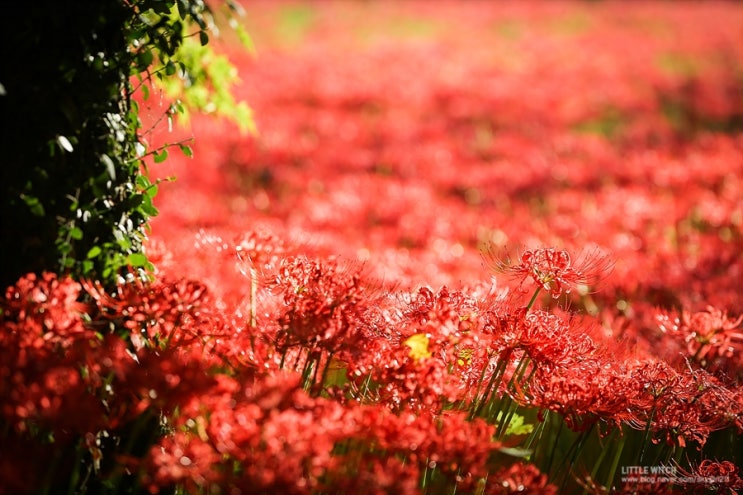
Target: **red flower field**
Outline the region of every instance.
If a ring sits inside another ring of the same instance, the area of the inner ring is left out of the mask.
[[[226,35],[217,45],[240,71],[235,95],[253,108],[258,133],[243,135],[232,123],[194,115],[186,128],[156,134],[165,143],[193,135],[193,159],[172,152],[168,162],[150,165],[152,176],[177,180],[160,184],[147,253],[157,268],[152,283],[123,283],[114,294],[93,282],[30,274],[5,292],[0,320],[2,442],[13,456],[0,456],[0,493],[74,493],[332,494],[679,493],[733,493],[743,487],[743,171],[743,5],[719,2],[398,2],[386,1],[282,2],[250,0],[243,3],[256,52],[248,53]],[[156,121],[165,103],[153,93],[142,105]]]

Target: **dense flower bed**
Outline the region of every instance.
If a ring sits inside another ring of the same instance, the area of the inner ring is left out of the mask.
[[[249,56],[225,42],[223,48],[239,66],[243,83],[236,91],[254,107],[260,135],[245,138],[226,123],[194,116],[194,160],[179,156],[151,168],[154,174],[178,176],[176,183],[161,185],[148,253],[158,269],[153,283],[124,283],[113,293],[93,282],[30,274],[8,289],[2,302],[0,493],[58,493],[288,493],[733,493],[743,486],[741,442],[743,427],[743,256],[743,8],[733,3],[633,3],[349,2],[291,3],[250,1],[245,4],[258,55]]]

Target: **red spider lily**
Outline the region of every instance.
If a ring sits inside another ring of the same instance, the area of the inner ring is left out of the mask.
[[[555,367],[569,367],[573,362],[581,360],[595,353],[598,347],[588,334],[584,325],[576,318],[569,317],[565,318],[561,315],[548,313],[540,310],[525,313],[522,319],[517,322],[517,333],[515,340],[517,347],[524,350],[537,366],[546,366],[551,369]]]
[[[610,489],[590,481],[582,483],[587,492],[596,495],[607,495],[608,493],[620,495],[669,495],[678,493],[678,491],[673,483],[665,481],[638,482],[630,481],[623,482],[620,486]]]
[[[333,263],[323,263],[303,258],[290,258],[283,261],[279,269],[279,274],[273,284],[273,290],[280,290],[283,305],[276,319],[280,327],[276,340],[277,348],[281,351],[298,346],[319,347],[330,352],[336,352],[342,348],[354,345],[354,336],[363,328],[364,314],[371,306],[374,295],[369,293],[369,287],[365,285],[359,273],[339,266]]]
[[[303,494],[322,488],[323,480],[335,464],[332,455],[333,445],[353,431],[354,423],[343,419],[343,408],[335,402],[309,397],[299,386],[298,375],[279,374],[244,386],[226,377],[220,377],[215,388],[201,398],[192,400],[184,405],[178,425],[187,429],[183,433],[167,439],[161,445],[153,448],[143,467],[152,474],[148,481],[153,490],[176,484],[182,484],[195,490],[215,486],[227,487],[246,493],[260,493],[273,492]],[[201,453],[201,460],[191,458],[186,452]],[[186,462],[188,469],[182,469],[184,454],[193,463]],[[234,470],[235,463],[239,464],[240,469]]]
[[[520,403],[546,410],[557,412],[563,417],[567,426],[576,431],[583,431],[599,422],[613,426],[619,426],[630,418],[627,407],[637,394],[637,384],[628,379],[623,370],[614,363],[592,356],[575,360],[571,366],[564,368],[538,368],[528,387],[520,388],[514,393],[514,398]]]
[[[287,255],[288,248],[282,240],[270,232],[261,230],[244,234],[239,238],[235,248],[240,265],[242,271],[253,269],[261,271],[267,266],[273,265],[278,262],[281,256]]]
[[[141,281],[121,284],[110,295],[98,282],[82,281],[83,286],[99,308],[92,325],[103,325],[109,322],[127,330],[134,349],[138,351],[147,345],[183,345],[208,336],[220,335],[219,325],[214,325],[214,332],[205,333],[206,321],[198,321],[211,317],[209,310],[203,316],[200,309],[207,306],[208,299],[206,287],[197,281],[180,280],[173,282],[157,282],[149,285]]]
[[[416,354],[406,344],[392,345],[379,338],[376,347],[371,345],[366,348],[375,351],[371,359],[352,364],[351,368],[355,374],[354,381],[358,396],[370,398],[396,411],[409,410],[434,414],[439,413],[445,406],[460,399],[462,390],[457,376],[452,374],[450,365],[439,355],[424,357]],[[363,374],[359,365],[371,367],[371,373]],[[369,395],[367,381],[374,383],[373,392]]]
[[[337,477],[333,479],[332,486],[339,493],[350,493],[362,495],[384,495],[388,494],[411,495],[420,495],[419,467],[397,457],[389,456],[382,457],[357,455],[359,456],[351,456],[340,464]]]
[[[493,427],[481,421],[468,422],[464,413],[453,413],[437,418],[427,415],[393,414],[384,406],[343,406],[331,400],[310,397],[301,389],[297,375],[282,374],[243,385],[223,376],[203,399],[194,399],[184,404],[176,425],[178,433],[168,437],[152,449],[142,467],[147,472],[146,481],[153,490],[179,483],[194,490],[216,485],[249,493],[277,492],[302,494],[317,491],[335,492],[349,487],[359,487],[361,493],[380,493],[380,487],[399,488],[405,493],[417,493],[413,483],[389,478],[392,472],[406,473],[417,479],[424,468],[435,470],[453,486],[473,487],[476,480],[486,475],[488,458],[500,445],[492,441]],[[381,485],[361,487],[354,480],[357,476],[369,480],[378,475]],[[383,474],[378,471],[384,466],[392,470]]]
[[[532,279],[539,287],[551,294],[553,298],[557,298],[561,295],[569,293],[575,288],[581,286],[586,287],[594,285],[608,275],[613,265],[612,261],[606,256],[597,251],[586,252],[574,262],[567,250],[558,250],[554,248],[541,248],[525,251],[520,255],[518,264],[513,264],[509,258],[503,259],[497,256],[491,251],[486,252],[486,259],[496,272],[505,273],[517,279],[522,283],[528,278]]]
[[[357,395],[364,396],[369,392],[368,384],[373,383],[373,400],[385,403],[394,410],[409,409],[437,413],[446,404],[467,399],[474,392],[472,385],[482,373],[481,364],[487,365],[491,337],[481,333],[484,320],[480,317],[477,302],[463,293],[443,288],[436,293],[425,287],[413,295],[401,297],[401,307],[384,321],[376,322],[377,332],[367,334],[357,349],[350,350],[343,358],[347,361],[350,380]]]
[[[646,362],[637,364],[631,372],[631,376],[640,387],[639,393],[629,399],[631,403],[629,424],[638,429],[647,429],[654,434],[653,442],[657,443],[663,440],[669,445],[687,446],[687,442],[696,442],[700,448],[705,444],[710,434],[714,431],[738,425],[742,414],[736,393],[722,385],[720,381],[703,370],[689,370],[683,373],[678,372],[663,362]]]
[[[678,483],[684,487],[685,493],[698,494],[713,493],[735,495],[743,486],[743,477],[741,477],[741,469],[732,462],[728,461],[721,461],[703,460],[697,466],[690,469],[677,468]]]
[[[37,426],[43,430],[50,429],[62,440],[71,438],[76,433],[95,431],[107,424],[101,400],[88,388],[95,385],[95,378],[80,370],[80,365],[89,354],[94,354],[98,345],[95,332],[83,323],[84,304],[79,303],[80,285],[70,279],[58,279],[55,275],[47,273],[40,278],[29,274],[7,290],[0,315],[0,378],[0,393],[3,419],[13,428],[24,433]]]
[[[17,283],[6,290],[5,297],[0,304],[2,322],[20,326],[18,331],[3,334],[3,339],[12,339],[18,345],[36,347],[53,345],[64,348],[76,340],[90,337],[93,333],[82,324],[82,315],[88,311],[88,305],[79,302],[81,285],[69,278],[60,279],[52,273],[43,273],[39,279],[34,273],[21,278]]]
[[[551,495],[556,495],[558,491],[557,487],[549,483],[548,477],[532,464],[517,462],[508,467],[490,475],[484,493],[490,495],[529,494],[536,495],[540,494]]]
[[[48,275],[41,280],[27,277],[9,290],[0,319],[2,325],[0,355],[2,359],[0,389],[0,416],[10,435],[7,439],[11,444],[15,436],[33,443],[47,436],[53,440],[47,447],[60,456],[74,458],[74,450],[81,449],[89,455],[92,470],[110,472],[115,455],[130,453],[120,450],[155,437],[150,429],[157,430],[157,425],[147,422],[153,417],[172,413],[193,397],[211,386],[212,379],[205,370],[212,362],[203,357],[203,348],[195,344],[187,348],[162,346],[142,348],[135,354],[115,331],[124,328],[127,316],[154,312],[153,307],[167,314],[168,305],[180,314],[179,319],[169,318],[172,324],[187,326],[191,314],[199,327],[208,323],[181,299],[164,289],[160,307],[152,291],[146,302],[129,296],[124,307],[113,298],[100,297],[97,303],[109,302],[95,313],[93,305],[81,306],[73,296],[80,295],[80,284]],[[64,477],[83,467],[64,460],[48,482],[65,483]],[[84,307],[97,319],[102,313],[112,324],[114,332],[105,327],[103,334],[90,328],[103,320],[90,321],[90,316],[78,313]],[[22,459],[2,464],[4,470],[15,461],[15,470],[24,471]],[[103,435],[108,440],[98,444]]]
[[[657,316],[661,331],[682,340],[686,345],[686,350],[691,360],[705,366],[719,364],[718,360],[732,357],[743,348],[743,331],[740,327],[743,320],[743,314],[735,319],[728,317],[727,313],[710,306],[706,311],[692,313],[684,310],[679,318],[668,314],[661,314]]]

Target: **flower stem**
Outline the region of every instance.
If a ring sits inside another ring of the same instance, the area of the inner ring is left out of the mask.
[[[626,442],[627,436],[620,429],[619,432],[620,437],[616,448],[609,473],[607,477],[605,487],[611,487],[618,467],[622,452]]]
[[[644,431],[640,450],[637,458],[636,465],[641,465],[644,458],[645,453],[647,445],[649,441],[650,431],[655,412],[655,406],[651,411]]]
[[[509,358],[512,350],[508,350],[500,356],[497,366],[492,375],[483,393],[480,397],[473,405],[469,418],[473,419],[480,414],[489,397],[496,392],[491,393],[496,383],[503,375],[507,366]],[[497,386],[495,388],[497,391]]]
[[[541,287],[537,287],[529,302],[526,307],[527,312],[531,309],[535,302],[537,297],[541,290]]]

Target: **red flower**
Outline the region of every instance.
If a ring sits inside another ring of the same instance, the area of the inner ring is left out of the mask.
[[[551,294],[554,299],[565,293],[570,293],[572,289],[581,286],[590,286],[594,285],[607,275],[613,264],[609,258],[595,250],[584,254],[574,262],[567,250],[558,250],[554,248],[540,248],[524,251],[521,255],[518,264],[513,264],[509,258],[502,259],[490,251],[485,254],[486,258],[493,269],[497,272],[505,273],[519,279],[521,284],[529,277],[540,287]]]
[[[82,285],[98,306],[98,313],[94,315],[94,324],[114,323],[121,329],[129,330],[129,337],[135,350],[139,351],[146,346],[185,345],[200,336],[205,336],[205,330],[211,326],[210,336],[220,331],[218,322],[213,321],[207,326],[203,320],[211,316],[202,314],[204,308],[208,299],[206,287],[200,282],[188,280],[160,281],[150,284],[140,282],[120,284],[113,293],[109,293],[99,282],[82,281]]]
[[[662,314],[657,317],[662,331],[680,339],[686,344],[687,351],[692,360],[706,367],[714,363],[717,358],[729,358],[743,349],[743,332],[740,328],[743,318],[743,314],[735,319],[728,317],[727,313],[710,306],[706,311],[692,313],[688,311],[683,311],[680,318],[667,314]]]
[[[503,495],[514,494],[537,495],[554,495],[558,494],[557,487],[549,483],[547,475],[541,472],[534,465],[518,462],[489,476],[485,493],[489,495]]]
[[[704,370],[688,370],[682,373],[676,371],[664,362],[646,362],[637,364],[630,372],[631,379],[640,387],[638,395],[630,398],[630,425],[640,431],[649,427],[654,436],[654,444],[663,440],[669,445],[687,446],[687,442],[696,442],[700,447],[704,445],[711,432],[737,425],[743,415],[736,393],[726,388],[714,377]]]
[[[372,310],[376,291],[364,282],[359,270],[349,269],[332,262],[325,263],[301,257],[291,257],[282,262],[272,288],[283,296],[283,306],[276,317],[280,327],[276,339],[277,348],[283,352],[290,348],[302,346],[312,349],[316,347],[329,352],[336,352],[343,348],[353,347],[360,332],[365,326],[366,315]]]
[[[740,468],[730,461],[721,461],[703,460],[700,464],[690,470],[678,469],[677,475],[685,489],[685,493],[702,494],[713,493],[735,495],[743,486],[743,479]]]
[[[515,398],[521,403],[542,409],[556,412],[562,415],[567,426],[576,431],[584,430],[600,421],[612,425],[619,425],[628,419],[627,404],[635,398],[637,385],[632,382],[617,364],[591,356],[574,362],[570,367],[559,367],[555,369],[539,368],[526,392],[519,390]]]

